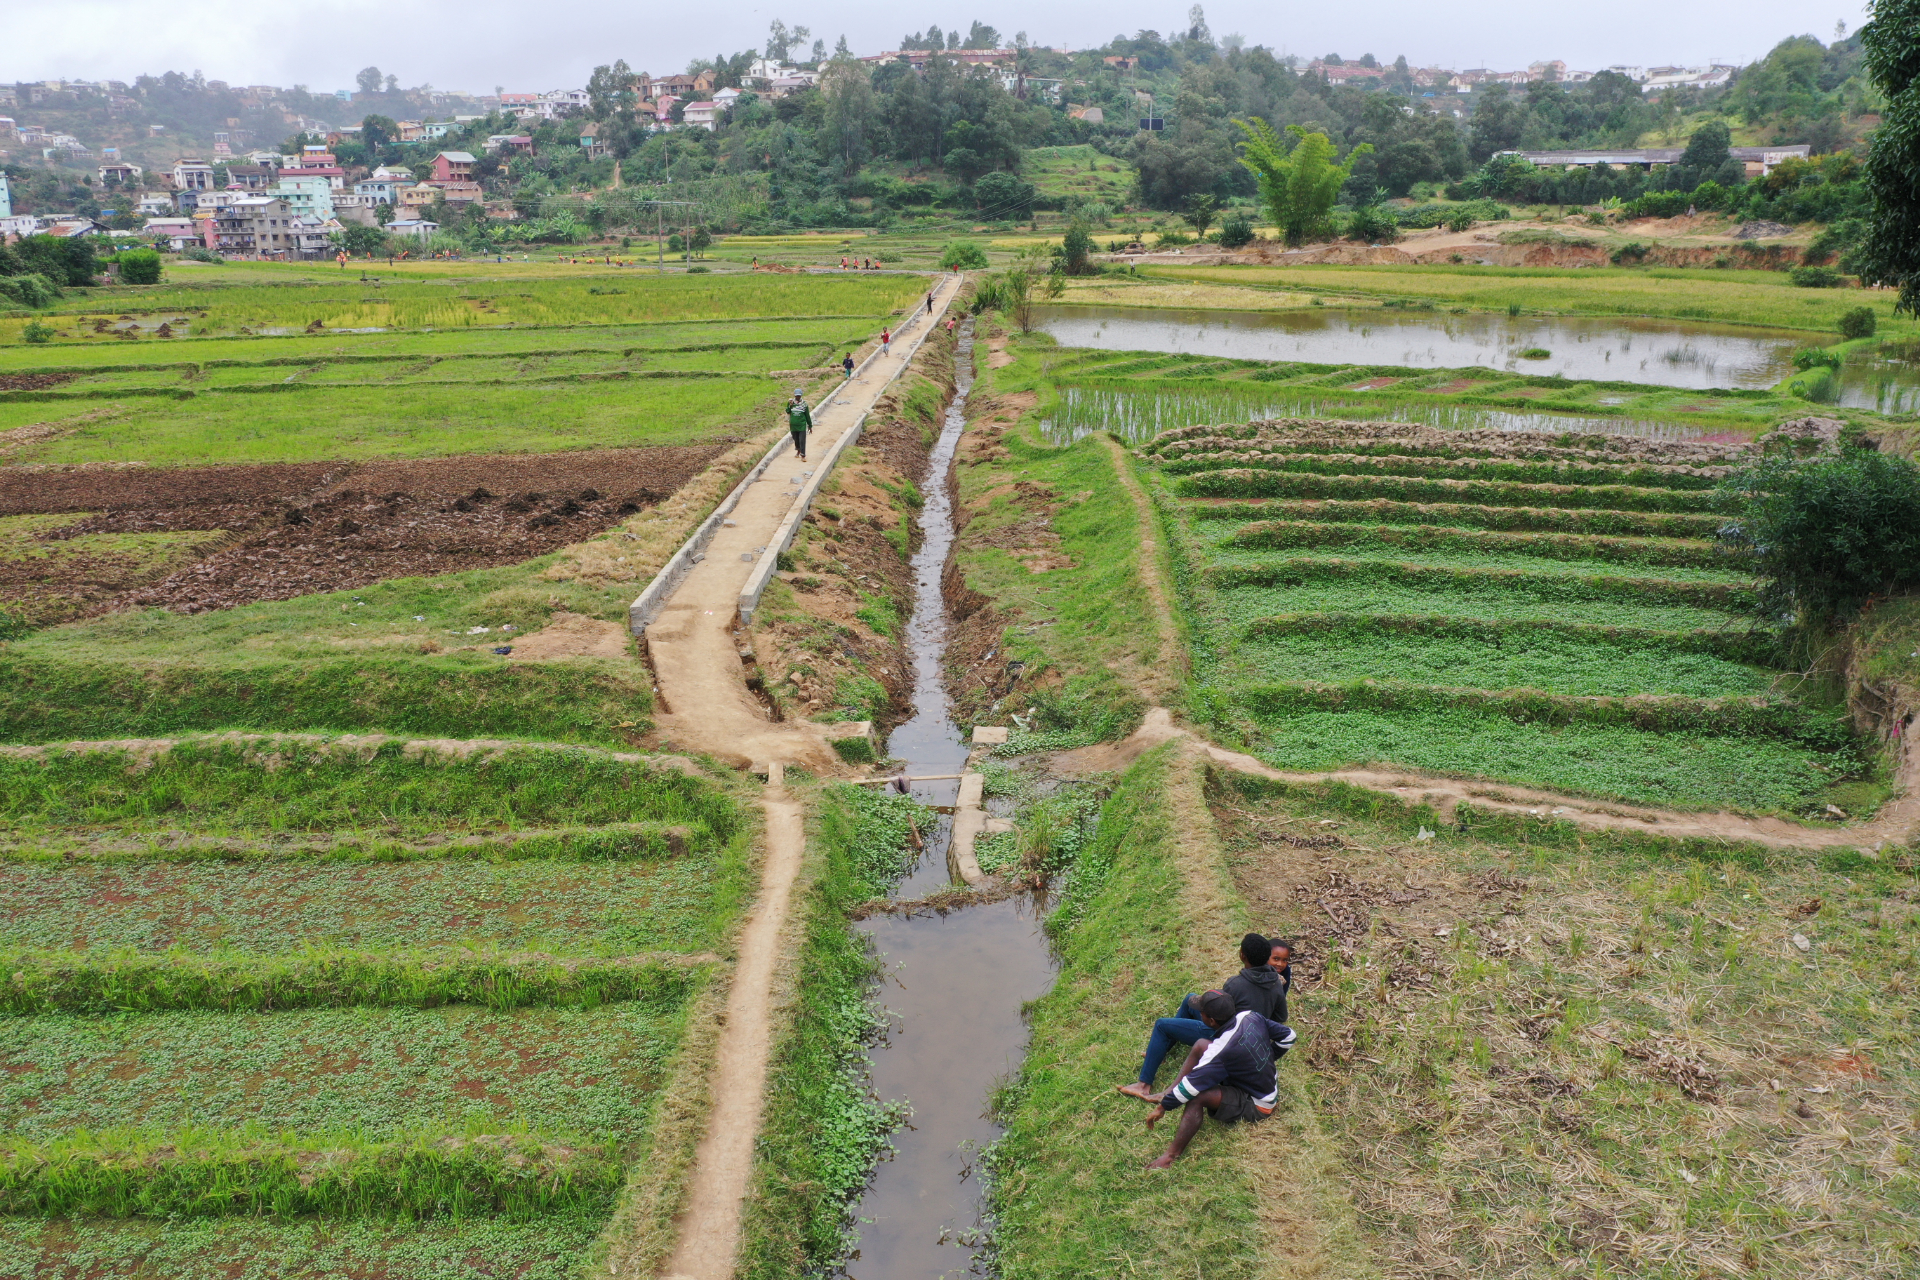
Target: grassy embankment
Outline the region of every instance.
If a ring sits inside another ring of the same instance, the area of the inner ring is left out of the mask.
[[[1223,775],[1211,795],[1237,885],[1265,926],[1302,937],[1294,1018],[1304,1045],[1288,1067],[1310,1078],[1320,1126],[1341,1160],[1331,1174],[1350,1191],[1368,1249],[1381,1273],[1419,1277],[1626,1274],[1676,1280],[1709,1272],[1836,1277],[1906,1275],[1919,1248],[1910,1120],[1920,1089],[1912,1064],[1916,864],[1911,851],[1869,859],[1851,851],[1814,858],[1727,846],[1689,850],[1667,841],[1601,845],[1541,821],[1467,829],[1337,785],[1288,788]]]

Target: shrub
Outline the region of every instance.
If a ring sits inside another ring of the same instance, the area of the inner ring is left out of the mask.
[[[1379,204],[1369,204],[1355,210],[1347,225],[1347,235],[1350,239],[1372,243],[1391,243],[1398,237],[1399,225],[1389,209]]]
[[[115,260],[119,267],[119,277],[122,284],[137,285],[152,285],[161,281],[162,261],[160,254],[151,249],[138,249],[120,253]]]
[[[1796,370],[1806,371],[1818,367],[1837,369],[1841,367],[1843,359],[1840,353],[1826,348],[1806,348],[1795,353],[1792,363]]]
[[[1877,324],[1875,314],[1869,307],[1862,306],[1850,310],[1843,315],[1838,323],[1838,330],[1844,339],[1858,339],[1873,336],[1876,331]]]
[[[943,250],[939,265],[944,269],[978,270],[986,268],[988,263],[984,250],[975,242],[968,240],[955,240],[947,243]]]
[[[1076,220],[1070,224],[1065,233],[1060,254],[1061,267],[1069,275],[1097,274],[1098,270],[1090,263],[1090,256],[1094,248],[1094,243],[1086,224]],[[1163,235],[1162,243],[1167,239]]]
[[[21,336],[25,342],[35,344],[43,344],[49,341],[54,335],[56,330],[35,320],[23,327]]]
[[[1737,517],[1721,533],[1722,540],[1747,558],[1762,581],[1758,611],[1779,622],[1819,622],[1853,612],[1873,596],[1920,586],[1920,470],[1912,461],[1867,449],[1848,449],[1838,455],[1804,459],[1778,454],[1732,477],[1723,486],[1723,501]]]
[[[1609,258],[1616,266],[1643,263],[1649,252],[1650,246],[1636,241],[1622,245],[1613,251]]]
[[[1472,212],[1466,209],[1458,209],[1449,214],[1446,223],[1448,231],[1458,233],[1467,231],[1472,228],[1476,220]]]
[[[1241,212],[1232,212],[1222,222],[1217,238],[1221,247],[1228,249],[1238,249],[1253,241],[1255,234],[1253,223],[1247,215]]]
[[[0,275],[0,297],[28,308],[39,308],[51,305],[61,294],[59,287],[45,276],[36,272],[11,276]]]
[[[202,246],[196,246],[185,249],[180,256],[188,259],[213,264],[223,264],[225,260],[217,253]]]
[[[1829,288],[1841,286],[1844,278],[1839,272],[1829,267],[1809,265],[1803,265],[1792,269],[1788,274],[1790,284],[1797,287],[1812,288]]]
[[[1550,358],[1551,354],[1550,350],[1538,347],[1531,347],[1517,352],[1518,357],[1522,359],[1537,360]]]

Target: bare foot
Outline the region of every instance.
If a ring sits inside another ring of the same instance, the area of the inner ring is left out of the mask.
[[[1166,1169],[1172,1166],[1174,1159],[1171,1155],[1164,1155],[1146,1164],[1149,1170]]]
[[[1136,1081],[1119,1087],[1117,1091],[1127,1096],[1144,1101],[1153,1102],[1160,1096],[1151,1086]]]

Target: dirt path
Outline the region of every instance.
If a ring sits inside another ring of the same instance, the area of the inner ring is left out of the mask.
[[[805,463],[786,454],[749,486],[694,567],[645,631],[645,640],[658,684],[660,737],[740,766],[763,765],[769,776],[764,798],[767,852],[755,908],[743,927],[738,961],[727,1000],[722,1037],[710,1080],[713,1110],[694,1162],[667,1280],[725,1280],[733,1274],[762,1108],[772,1030],[771,990],[776,952],[804,851],[803,810],[780,783],[784,765],[801,765],[816,774],[839,772],[842,762],[819,731],[803,723],[778,723],[746,684],[738,623],[739,593],[796,501],[796,481],[810,473],[904,371],[918,340],[939,324],[962,282],[957,278],[943,278],[931,314],[924,308],[895,332],[892,352],[875,359],[816,416]]]
[[[745,684],[740,650],[745,633],[736,633],[738,599],[759,555],[768,554],[778,526],[793,507],[796,482],[813,471],[843,434],[855,426],[906,367],[909,349],[941,319],[960,286],[958,278],[945,277],[936,286],[938,295],[932,316],[923,307],[894,334],[891,353],[874,359],[857,379],[843,386],[815,419],[806,463],[784,454],[747,488],[726,524],[716,531],[704,554],[646,630],[645,641],[659,685],[659,734],[680,748],[705,752],[741,767],[778,759],[818,772],[837,770],[839,759],[823,737],[800,726],[771,722],[767,708]]]
[[[803,809],[780,784],[770,781],[761,799],[766,821],[766,855],[758,904],[744,926],[710,1084],[714,1104],[707,1133],[699,1145],[687,1191],[686,1209],[677,1224],[678,1244],[667,1271],[667,1280],[725,1280],[732,1276],[739,1240],[742,1202],[749,1185],[761,1113],[771,1036],[770,995],[779,940],[788,916],[790,896],[804,853]]]
[[[1160,656],[1152,682],[1160,687],[1154,692],[1160,696],[1172,691],[1188,668],[1187,653],[1181,642],[1165,579],[1161,571],[1160,556],[1163,549],[1151,501],[1134,472],[1126,448],[1103,434],[1099,439],[1109,452],[1118,477],[1134,505],[1140,531],[1139,582],[1152,608],[1155,624],[1160,640]]]

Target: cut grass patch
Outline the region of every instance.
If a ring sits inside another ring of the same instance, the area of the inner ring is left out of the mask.
[[[1492,575],[1478,580],[1455,581],[1411,574],[1390,577],[1301,575],[1293,584],[1223,586],[1213,602],[1224,625],[1244,625],[1262,617],[1316,612],[1466,618],[1499,621],[1541,619],[1600,626],[1636,627],[1662,631],[1721,630],[1745,626],[1741,619],[1721,609],[1599,593],[1583,597],[1569,584],[1531,580],[1505,581]]]
[[[1733,569],[1729,557],[1712,541],[1600,537],[1590,535],[1495,531],[1427,525],[1411,526],[1268,520],[1242,526],[1220,545],[1239,548],[1337,548],[1393,554],[1440,552],[1462,557],[1488,556],[1510,561],[1514,555],[1546,559],[1634,564],[1662,568]]]
[[[1190,519],[1208,521],[1288,520],[1391,525],[1428,525],[1601,536],[1711,538],[1725,518],[1714,514],[1666,514],[1583,509],[1487,506],[1462,503],[1411,503],[1377,499],[1352,501],[1333,500],[1193,501],[1184,506]]]

